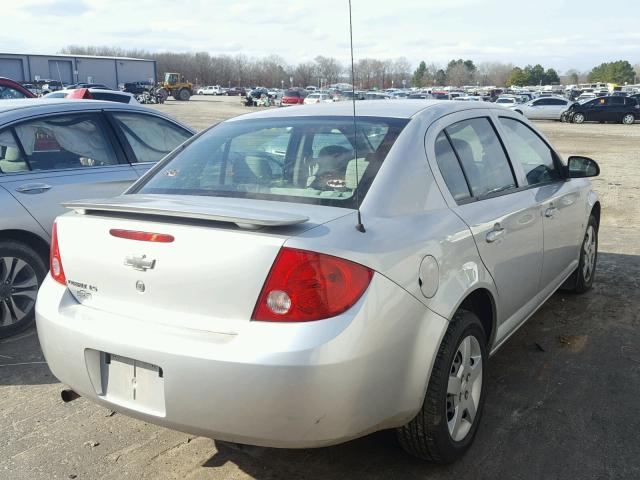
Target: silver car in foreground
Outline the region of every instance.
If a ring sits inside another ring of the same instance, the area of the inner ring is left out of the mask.
[[[402,446],[418,457],[447,463],[460,457],[472,442],[482,415],[488,358],[561,286],[583,293],[593,284],[601,203],[586,177],[599,174],[594,160],[573,156],[565,166],[548,142],[520,114],[485,103],[407,100],[402,102],[359,102],[355,122],[348,102],[265,111],[228,120],[193,138],[155,167],[119,198],[68,203],[72,211],[58,218],[53,231],[51,271],[37,297],[37,327],[44,354],[54,374],[81,396],[126,414],[175,429],[240,443],[293,448],[331,445],[383,429],[396,428]]]
[[[191,129],[160,113],[135,105],[89,100],[28,100],[3,101],[0,105],[0,254],[0,338],[17,333],[32,324],[35,314],[36,293],[48,270],[50,235],[54,219],[65,211],[60,203],[90,196],[118,196],[153,165],[194,134]]]

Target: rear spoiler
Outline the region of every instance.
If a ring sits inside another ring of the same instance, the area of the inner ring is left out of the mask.
[[[151,195],[143,195],[129,194],[107,199],[83,200],[62,203],[62,206],[81,214],[87,214],[93,212],[104,212],[127,213],[171,217],[186,218],[230,223],[234,223],[241,228],[250,229],[256,229],[264,227],[288,226],[307,222],[310,217],[248,205],[242,205],[242,199],[187,197],[178,199],[174,197],[155,197]]]

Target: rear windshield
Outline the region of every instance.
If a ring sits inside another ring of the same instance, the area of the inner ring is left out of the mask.
[[[134,189],[134,193],[199,195],[262,199],[356,208],[356,186],[360,189],[359,200],[363,199],[387,154],[408,121],[401,118],[357,117],[357,134],[354,141],[354,124],[352,117],[295,117],[286,118],[231,121],[220,124],[196,138],[183,151],[177,151],[155,169],[155,173]]]
[[[293,97],[298,97],[298,99],[301,95],[299,91],[295,90],[287,90],[284,92],[284,96]]]
[[[92,92],[91,91],[91,95],[93,99],[98,100],[110,101],[122,103],[129,103],[131,98],[127,95],[124,95],[116,93]]]

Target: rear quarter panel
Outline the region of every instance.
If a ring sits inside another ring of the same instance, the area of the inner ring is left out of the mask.
[[[433,311],[450,320],[465,296],[476,288],[486,288],[495,295],[493,281],[481,262],[471,231],[450,208],[445,200],[429,164],[425,147],[425,133],[435,117],[425,112],[412,119],[391,149],[362,204],[362,220],[367,232],[361,233],[355,227],[357,221],[356,212],[308,231],[287,241],[287,246],[318,251],[346,258],[372,268],[393,281]],[[437,290],[430,298],[423,294],[419,280],[420,264],[427,255],[433,256],[438,264]]]
[[[0,239],[2,239],[2,232],[8,230],[13,230],[24,231],[32,233],[43,239],[48,243],[50,239],[50,233],[44,230],[40,225],[29,213],[2,185],[3,178],[0,174],[0,208],[2,211],[2,215],[0,215]]]

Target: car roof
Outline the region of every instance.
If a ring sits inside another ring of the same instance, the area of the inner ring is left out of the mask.
[[[31,116],[70,112],[104,110],[127,110],[150,114],[166,118],[171,121],[180,125],[193,132],[194,130],[173,118],[161,112],[144,107],[138,104],[128,104],[117,102],[93,100],[54,98],[48,99],[43,98],[39,99],[30,99],[0,100],[0,124],[3,124]]]
[[[472,109],[486,109],[491,108],[502,111],[504,107],[494,106],[486,102],[457,102],[445,100],[391,100],[387,101],[373,100],[360,100],[356,102],[356,115],[361,116],[401,118],[409,119],[427,109],[432,110],[434,114],[441,115]],[[242,115],[227,120],[227,122],[252,119],[269,118],[279,118],[303,116],[353,116],[353,102],[344,102],[335,102],[264,110],[259,112]]]

